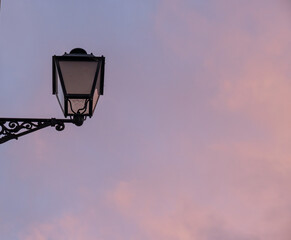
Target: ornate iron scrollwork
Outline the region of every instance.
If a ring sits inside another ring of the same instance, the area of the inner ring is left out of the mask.
[[[78,126],[82,125],[84,118],[78,116],[71,119],[57,119],[53,118],[49,119],[38,119],[16,118],[0,118],[0,144],[10,140],[13,139],[18,139],[18,137],[22,136],[49,126],[54,127],[58,131],[62,131],[65,127],[65,123],[73,123]]]

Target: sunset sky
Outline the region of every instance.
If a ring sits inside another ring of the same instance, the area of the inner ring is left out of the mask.
[[[56,97],[52,95],[51,57],[80,47],[97,56],[104,55],[106,59],[105,87],[93,117],[85,121],[82,127],[67,125],[63,133],[49,128],[0,145],[0,239],[7,240],[291,240],[291,4],[289,0],[85,0],[2,0],[0,15],[0,101],[1,117],[63,118]]]

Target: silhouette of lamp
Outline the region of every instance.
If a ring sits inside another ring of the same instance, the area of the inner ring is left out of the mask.
[[[50,126],[55,127],[56,130],[61,131],[65,128],[65,123],[72,123],[77,126],[81,126],[87,117],[92,117],[100,95],[103,95],[104,79],[105,57],[97,57],[92,54],[88,54],[84,49],[79,48],[75,48],[68,54],[66,53],[61,56],[52,56],[52,63],[53,75],[52,77],[53,93],[57,98],[66,119],[60,119],[53,118],[47,119],[15,118],[0,118],[0,144],[8,141],[41,129]]]

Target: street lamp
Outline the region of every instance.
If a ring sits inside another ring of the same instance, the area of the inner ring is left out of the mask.
[[[91,118],[93,114],[100,95],[103,95],[104,79],[105,57],[97,57],[92,54],[88,54],[84,49],[79,48],[75,48],[68,54],[66,53],[61,56],[52,56],[52,63],[53,75],[52,77],[53,93],[57,98],[66,119],[58,119],[54,118],[48,119],[12,118],[0,118],[0,144],[38,130],[50,126],[55,127],[56,130],[61,131],[65,128],[65,123],[72,123],[80,127],[88,116]]]

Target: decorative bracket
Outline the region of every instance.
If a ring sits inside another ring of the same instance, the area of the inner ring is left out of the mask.
[[[82,125],[85,119],[83,116],[77,115],[70,119],[58,119],[54,118],[48,119],[41,119],[19,118],[0,118],[0,144],[1,144],[8,141],[14,139],[18,140],[17,139],[22,136],[44,128],[49,126],[54,127],[58,131],[62,131],[65,127],[65,123],[72,123],[78,126]]]

